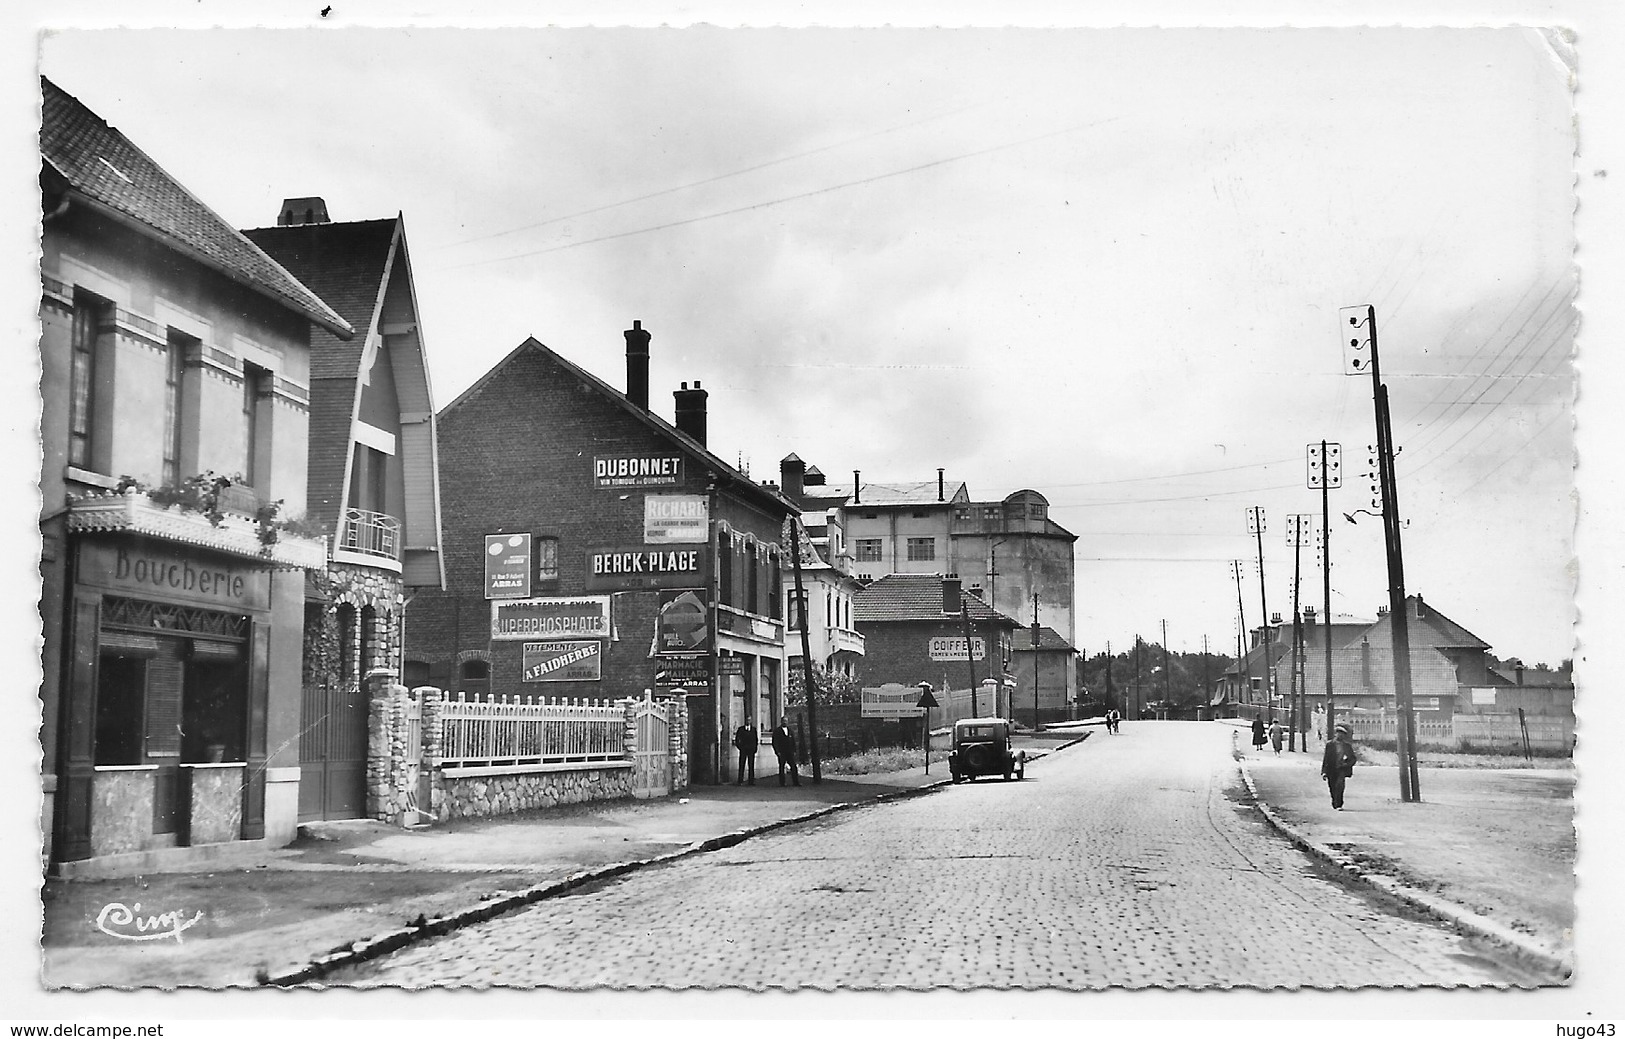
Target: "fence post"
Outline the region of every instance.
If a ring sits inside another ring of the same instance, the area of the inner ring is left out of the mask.
[[[444,794],[440,772],[443,743],[443,737],[441,721],[442,707],[445,701],[445,692],[435,687],[422,687],[423,698],[420,717],[420,725],[422,765],[425,775],[429,804],[419,806],[426,809],[432,818],[444,822],[441,813],[444,802]]]
[[[669,701],[669,739],[671,750],[671,788],[673,792],[689,788],[689,718],[686,698],[678,697]]]
[[[368,738],[365,770],[367,791],[366,810],[369,817],[386,822],[391,821],[391,813],[398,794],[399,773],[399,743],[404,739],[404,699],[394,696],[394,672],[380,668],[366,675],[363,687],[368,697]]]

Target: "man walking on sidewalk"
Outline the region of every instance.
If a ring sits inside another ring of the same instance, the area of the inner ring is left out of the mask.
[[[1333,810],[1343,810],[1345,780],[1351,776],[1356,758],[1351,742],[1351,729],[1346,724],[1336,724],[1332,738],[1327,744],[1323,756],[1321,775],[1327,781]]]
[[[755,758],[759,741],[755,729],[747,723],[738,727],[733,736],[733,744],[738,751],[739,756],[737,785],[744,784],[747,768],[749,772],[749,785],[755,785],[756,778],[755,767]]]
[[[779,725],[772,731],[771,744],[778,761],[779,772],[778,776],[781,787],[785,782],[785,771],[787,766],[795,786],[801,786],[797,762],[795,738],[786,721],[781,719]]]

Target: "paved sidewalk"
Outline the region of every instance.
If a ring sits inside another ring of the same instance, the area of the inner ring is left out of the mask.
[[[242,853],[207,872],[169,872],[106,880],[47,881],[43,890],[45,919],[41,977],[48,988],[253,986],[262,978],[286,977],[328,954],[387,935],[398,941],[417,924],[433,926],[497,910],[559,885],[573,885],[607,870],[728,844],[762,830],[856,804],[922,792],[949,781],[944,750],[937,746],[930,767],[859,777],[825,776],[817,787],[804,771],[801,786],[779,786],[775,773],[762,775],[755,786],[699,787],[659,800],[601,802],[408,830],[367,820],[306,826],[300,840],[286,848]],[[140,919],[173,912],[184,921],[203,915],[176,940],[128,941],[97,929],[98,916],[113,902],[126,906]],[[1080,738],[1069,734],[1061,738],[1021,738],[1016,742],[1037,756]]]
[[[1236,732],[1236,745],[1244,777],[1267,818],[1306,850],[1439,916],[1515,948],[1543,966],[1572,970],[1575,883],[1574,770],[1558,758],[1552,768],[1418,768],[1419,802],[1402,801],[1397,766],[1362,762],[1348,782],[1344,811],[1334,811],[1319,771],[1323,743],[1311,741],[1310,752],[1254,750],[1244,727]]]

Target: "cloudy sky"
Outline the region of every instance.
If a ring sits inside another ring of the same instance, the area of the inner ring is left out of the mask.
[[[653,399],[667,416],[679,381],[700,379],[710,391],[712,447],[767,480],[792,450],[839,483],[930,479],[938,466],[986,500],[1032,486],[1052,500],[1054,518],[1077,535],[1077,642],[1093,650],[1168,626],[1174,647],[1234,646],[1236,595],[1226,560],[1257,555],[1244,524],[1248,505],[1266,509],[1265,570],[1272,611],[1289,609],[1291,564],[1284,517],[1320,508],[1304,484],[1304,445],[1323,438],[1345,445],[1352,485],[1333,495],[1338,513],[1370,504],[1359,475],[1373,432],[1370,380],[1343,376],[1337,309],[1375,304],[1398,444],[1408,586],[1508,654],[1554,663],[1571,654],[1572,448],[1575,161],[1570,47],[1535,30],[743,29],[334,30],[61,32],[43,42],[43,68],[239,227],[271,223],[283,196],[322,195],[338,221],[405,214],[438,401],[448,402],[529,334],[623,386],[622,331],[636,318],[653,332]],[[1387,600],[1379,522],[1334,519],[1334,611],[1370,616]],[[1257,584],[1243,589],[1251,624],[1259,620]],[[1306,598],[1320,599],[1311,550]]]

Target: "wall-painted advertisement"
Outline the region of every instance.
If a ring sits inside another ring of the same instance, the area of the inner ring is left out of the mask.
[[[711,642],[707,608],[701,591],[693,589],[660,591],[657,610],[655,649],[656,654],[691,654],[708,652]]]
[[[659,659],[655,670],[654,685],[668,687],[679,686],[702,689],[708,686],[711,680],[710,658],[705,656],[694,657],[668,657]]]
[[[644,541],[650,545],[681,543],[707,543],[709,535],[707,496],[699,494],[652,493],[645,496]]]
[[[548,641],[544,642],[525,642],[522,647],[522,682],[598,681],[601,677],[601,644],[597,641]]]
[[[496,640],[520,640],[544,637],[612,639],[612,631],[609,595],[560,598],[539,598],[493,601],[491,639]]]
[[[665,548],[646,546],[602,548],[588,551],[586,585],[590,590],[616,590],[685,587],[703,583],[702,563],[706,557],[703,548]]]
[[[934,661],[966,661],[966,639],[962,637],[932,637],[928,644],[928,655]],[[986,658],[986,643],[982,637],[974,637],[971,641],[974,658],[979,661]]]
[[[682,459],[681,455],[658,455],[654,456],[595,456],[593,460],[595,483],[599,489],[615,489],[632,487],[675,486],[681,481]]]
[[[532,542],[530,533],[485,535],[485,598],[490,599],[528,598],[532,592],[531,580]]]

